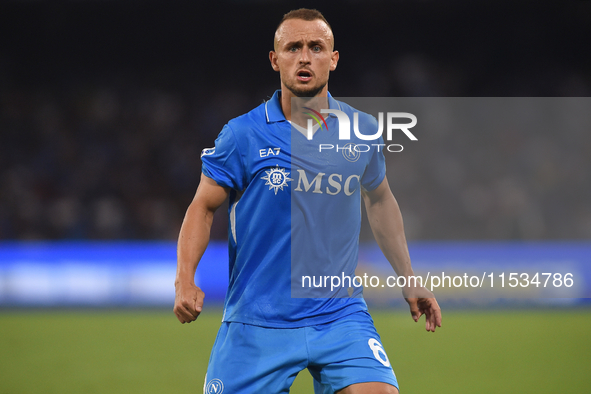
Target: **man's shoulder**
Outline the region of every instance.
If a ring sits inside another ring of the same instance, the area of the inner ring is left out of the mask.
[[[258,128],[266,124],[265,105],[265,101],[259,105],[251,110],[245,113],[230,120],[228,124],[235,132],[237,131],[253,129]]]

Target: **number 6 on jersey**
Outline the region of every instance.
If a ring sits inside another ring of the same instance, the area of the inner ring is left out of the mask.
[[[390,363],[386,353],[383,347],[380,343],[380,342],[373,338],[369,338],[368,344],[373,353],[375,358],[383,364],[384,366],[389,367]],[[382,357],[383,354],[383,359]]]

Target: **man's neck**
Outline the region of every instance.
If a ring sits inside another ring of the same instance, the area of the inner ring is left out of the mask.
[[[315,97],[301,97],[300,100],[296,100],[292,103],[292,98],[299,98],[282,84],[281,89],[281,98],[280,96],[281,107],[286,120],[293,121],[292,116],[297,116],[297,114],[301,114],[303,110],[299,107],[307,106],[319,111],[324,108],[325,109],[329,109],[328,100],[328,89],[326,85]],[[294,113],[292,113],[292,104],[294,105]]]
[[[321,109],[329,109],[328,98],[328,92],[326,86],[316,97],[297,97],[288,89],[282,86],[280,102],[281,100],[281,108],[286,119],[303,127],[306,127],[309,116],[304,114],[311,111],[303,107],[310,108],[320,113]],[[296,98],[296,100],[292,100],[292,98]]]

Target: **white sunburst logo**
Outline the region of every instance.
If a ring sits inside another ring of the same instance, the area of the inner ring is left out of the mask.
[[[287,182],[294,180],[287,175],[291,174],[283,168],[281,168],[277,165],[276,167],[266,171],[266,175],[260,179],[266,180],[265,185],[269,185],[269,190],[273,189],[276,195],[279,189],[283,190],[284,187],[288,185]]]

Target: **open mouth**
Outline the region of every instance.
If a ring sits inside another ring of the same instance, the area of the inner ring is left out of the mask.
[[[306,70],[300,70],[297,74],[298,81],[299,80],[305,82],[311,80],[312,76],[311,72],[310,72]]]

